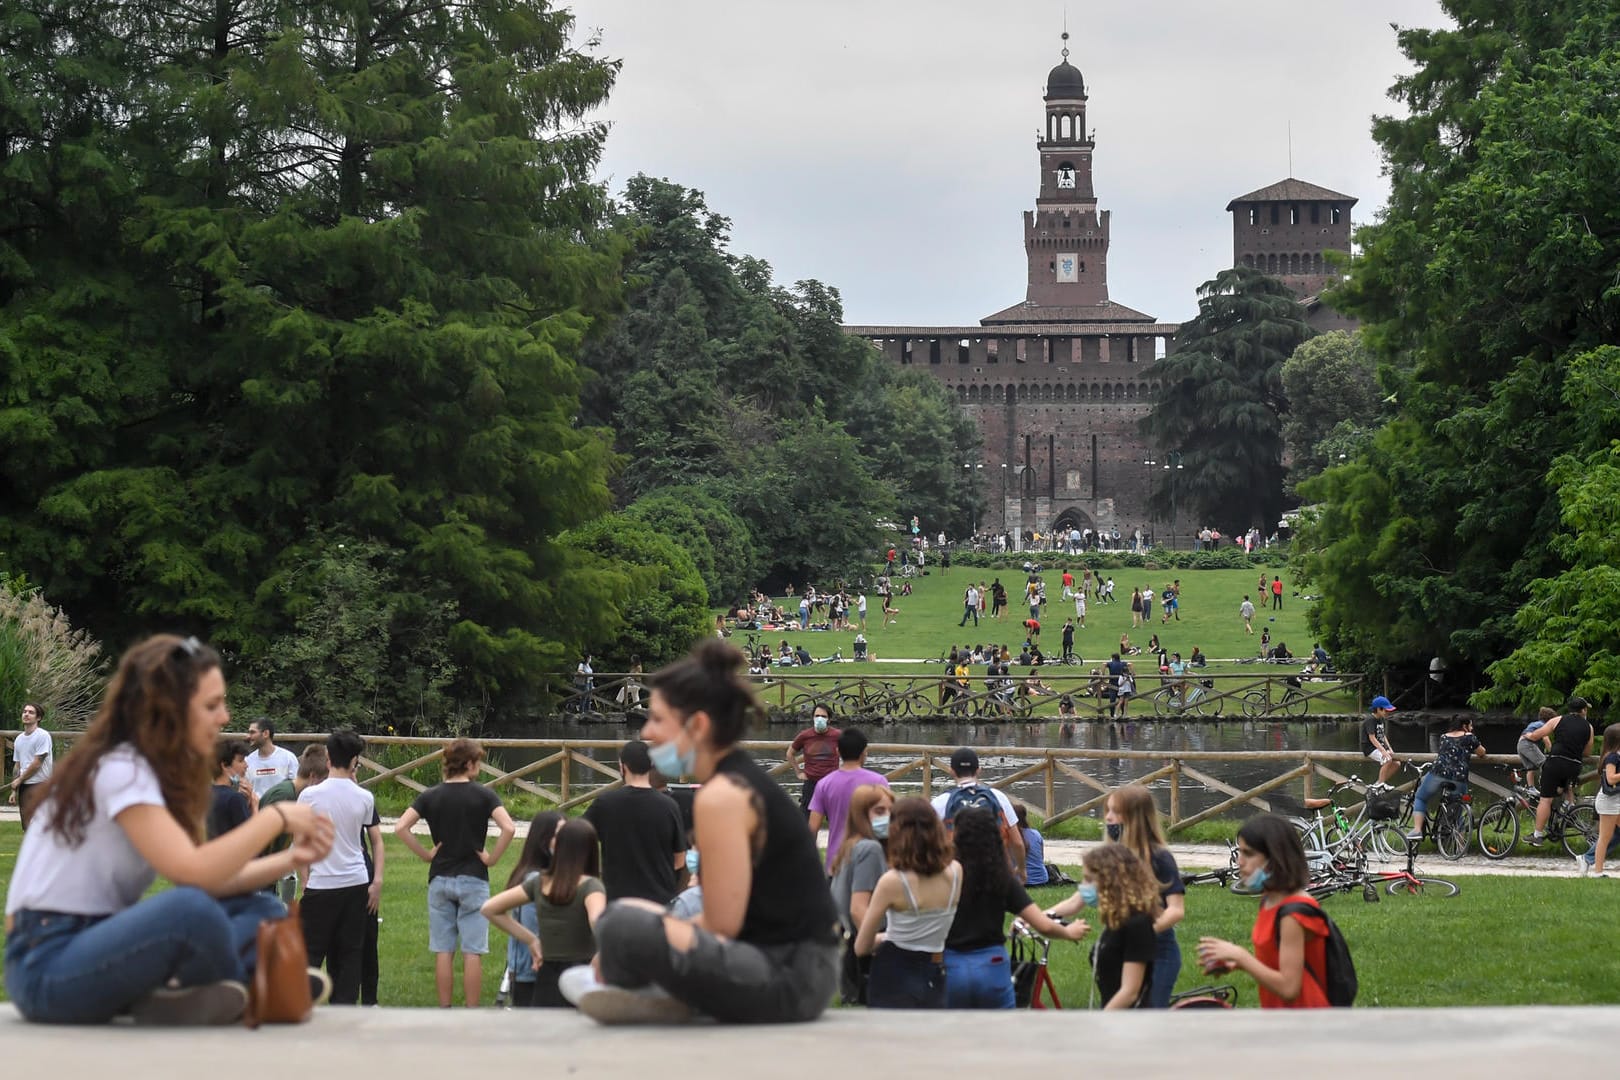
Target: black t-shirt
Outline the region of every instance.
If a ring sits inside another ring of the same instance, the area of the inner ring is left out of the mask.
[[[957,910],[947,938],[947,949],[967,951],[1003,944],[1005,914],[1019,914],[1033,902],[1024,887],[1008,873],[1005,877],[1005,886],[1000,895],[978,893],[971,888],[971,880],[965,881]]]
[[[211,789],[211,803],[206,824],[207,838],[211,840],[237,827],[247,821],[250,816],[250,807],[245,797],[233,786],[215,784]]]
[[[1095,972],[1099,993],[1104,1004],[1111,1000],[1121,987],[1124,964],[1129,962],[1142,963],[1148,967],[1141,984],[1141,993],[1133,1007],[1141,1007],[1147,996],[1155,950],[1155,939],[1152,917],[1144,912],[1129,917],[1118,929],[1105,929],[1098,941],[1095,960]]]
[[[738,940],[762,946],[812,941],[832,943],[835,939],[836,914],[823,863],[813,835],[805,826],[803,812],[787,794],[745,751],[734,750],[718,763],[716,771],[751,789],[763,832],[760,849],[754,860],[749,898]]]
[[[1160,897],[1167,897],[1174,894],[1185,894],[1186,890],[1176,860],[1168,848],[1160,847],[1152,850],[1150,858],[1151,869],[1160,886]]]
[[[502,804],[495,792],[481,784],[469,781],[440,783],[420,794],[411,807],[429,824],[432,839],[439,846],[429,868],[429,880],[441,877],[468,876],[488,880],[488,869],[477,855],[484,850],[490,816]]]
[[[593,801],[584,816],[598,831],[602,852],[602,878],[609,901],[633,897],[667,905],[677,894],[673,856],[686,850],[686,837],[679,808],[672,797],[648,787],[626,787],[603,794]],[[802,828],[804,813],[798,812]]]
[[[1361,727],[1361,751],[1364,755],[1370,754],[1375,748],[1372,738],[1375,734],[1383,746],[1389,746],[1383,719],[1376,713],[1370,713],[1363,721]]]
[[[1551,736],[1550,756],[1559,757],[1579,761],[1583,759],[1588,743],[1592,737],[1592,727],[1589,721],[1579,713],[1570,713],[1562,716]]]

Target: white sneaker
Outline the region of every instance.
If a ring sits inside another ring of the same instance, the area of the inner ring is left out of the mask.
[[[603,984],[598,980],[592,966],[588,964],[567,968],[558,978],[559,993],[571,1004],[578,1007],[583,996],[591,991],[602,988]]]
[[[693,1017],[693,1009],[656,986],[633,990],[598,984],[595,988],[584,994],[578,1002],[579,1010],[599,1023],[606,1025],[651,1024],[671,1024],[684,1023]]]

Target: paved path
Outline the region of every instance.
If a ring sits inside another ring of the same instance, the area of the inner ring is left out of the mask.
[[[1483,875],[1570,877],[1580,876],[1573,860],[1558,846],[1556,855],[1527,857],[1517,856],[1497,861],[1473,853],[1455,861],[1447,860],[1426,845],[1417,857],[1418,872],[1439,877],[1451,877]],[[1225,845],[1205,844],[1173,844],[1169,847],[1184,871],[1217,868],[1228,864],[1229,854]],[[1046,840],[1045,851],[1047,861],[1066,866],[1079,864],[1085,850],[1100,841]]]
[[[259,1029],[57,1028],[24,1024],[10,1006],[0,1006],[0,1038],[8,1073],[66,1070],[71,1076],[213,1080],[245,1063],[284,1060],[310,1076],[468,1077],[531,1072],[537,1076],[679,1080],[697,1078],[823,1079],[842,1064],[868,1076],[999,1076],[1188,1077],[1250,1074],[1365,1079],[1369,1076],[1539,1077],[1553,1062],[1560,1073],[1577,1076],[1608,1074],[1620,1035],[1620,1007],[1559,1007],[1410,1010],[1210,1011],[1116,1014],[1076,1012],[938,1013],[835,1010],[813,1025],[720,1028],[709,1024],[605,1031],[571,1010],[534,1011],[323,1008],[308,1026]]]

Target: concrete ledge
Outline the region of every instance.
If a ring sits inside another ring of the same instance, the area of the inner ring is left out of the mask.
[[[8,1071],[66,1069],[70,1075],[215,1080],[246,1062],[280,1060],[311,1076],[463,1076],[511,1068],[543,1076],[622,1077],[771,1077],[824,1079],[842,1063],[866,1076],[914,1077],[948,1068],[953,1075],[1002,1075],[1012,1069],[1051,1068],[1051,1075],[1130,1076],[1304,1075],[1315,1077],[1420,1076],[1538,1076],[1553,1062],[1561,1073],[1596,1076],[1609,1071],[1620,1028],[1618,1007],[1553,1007],[1410,1010],[1226,1011],[1114,1014],[1078,1011],[983,1013],[831,1011],[816,1024],[764,1027],[601,1028],[571,1010],[321,1009],[310,1025],[259,1029],[62,1028],[27,1024],[6,1004],[0,1007],[0,1036]]]

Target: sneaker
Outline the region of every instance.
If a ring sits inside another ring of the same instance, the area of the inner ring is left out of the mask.
[[[691,1019],[694,1013],[691,1007],[655,987],[632,990],[598,984],[596,988],[585,993],[578,1002],[579,1010],[599,1023],[606,1025],[651,1024],[672,1024],[683,1023]]]
[[[1526,842],[1529,847],[1538,848],[1544,845],[1546,837],[1540,834],[1533,833],[1526,838]]]
[[[333,986],[332,982],[329,976],[324,970],[312,967],[307,969],[311,992],[312,1004],[317,1006],[325,1004],[329,1001]]]
[[[217,1026],[240,1022],[248,1005],[248,990],[244,984],[230,979],[216,982],[180,988],[163,988],[152,991],[131,1006],[130,1015],[135,1024],[155,1026]]]
[[[567,968],[558,978],[559,993],[571,1004],[578,1007],[582,998],[585,994],[603,987],[596,977],[594,969],[589,963]]]

